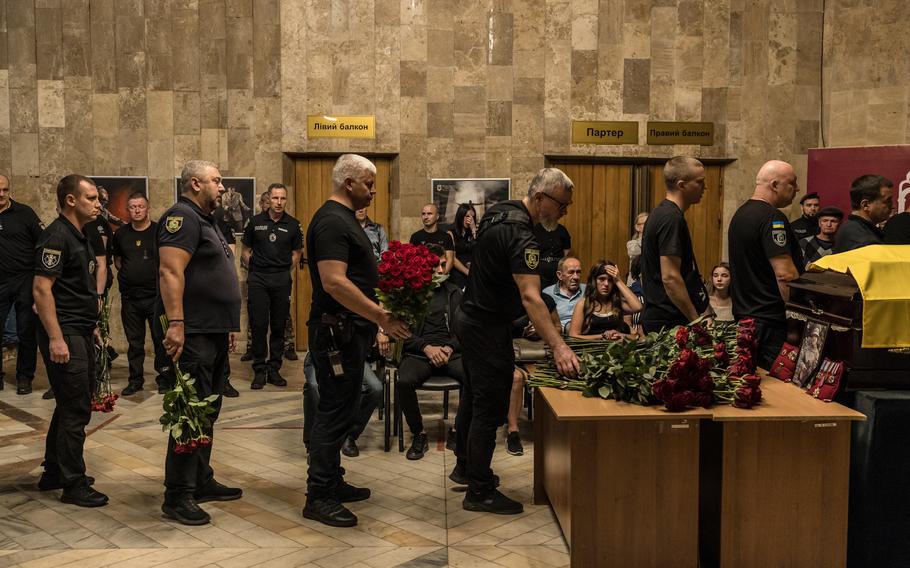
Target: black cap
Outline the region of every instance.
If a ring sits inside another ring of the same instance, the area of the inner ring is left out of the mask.
[[[820,218],[826,216],[835,217],[839,219],[843,219],[844,215],[843,211],[836,207],[832,206],[827,206],[819,210],[816,218]]]
[[[818,193],[814,192],[810,193],[808,193],[801,198],[799,202],[802,205],[806,200],[811,199],[819,199],[819,197]]]

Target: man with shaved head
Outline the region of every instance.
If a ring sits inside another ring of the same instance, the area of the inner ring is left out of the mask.
[[[789,206],[799,190],[796,173],[791,165],[785,162],[773,160],[764,164],[758,172],[754,194],[734,214],[728,231],[729,257],[732,278],[731,291],[734,315],[737,320],[748,317],[755,319],[758,345],[757,364],[767,370],[786,339],[786,322],[785,303],[789,296],[789,289],[786,283],[797,278],[804,264],[800,247],[787,218],[779,209]]]
[[[432,203],[428,203],[422,207],[421,214],[421,218],[424,228],[413,233],[410,238],[410,244],[415,245],[423,244],[426,245],[434,244],[442,247],[445,251],[446,262],[445,269],[446,275],[450,272],[454,262],[454,241],[452,235],[447,231],[440,230],[439,225],[439,218],[438,207]]]

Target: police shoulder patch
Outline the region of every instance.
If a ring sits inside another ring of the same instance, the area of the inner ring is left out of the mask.
[[[62,251],[46,248],[44,248],[42,254],[42,264],[45,268],[52,269],[57,266],[60,262],[62,255]]]
[[[181,229],[183,222],[183,216],[168,216],[165,223],[165,228],[168,232],[173,234],[177,232]]]
[[[539,264],[540,257],[540,253],[538,249],[528,248],[524,250],[524,258],[526,266],[532,270],[537,268]]]
[[[786,230],[772,229],[771,234],[773,242],[777,245],[782,247],[787,245],[787,241]]]

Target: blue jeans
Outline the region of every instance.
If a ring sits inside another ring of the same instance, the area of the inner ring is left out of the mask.
[[[374,411],[382,402],[383,392],[383,386],[382,382],[369,364],[365,364],[363,377],[360,409],[351,425],[348,435],[355,440],[361,435]],[[306,382],[304,386],[304,443],[308,445],[317,406],[319,402],[319,394],[315,371],[309,351],[304,360],[304,370]]]

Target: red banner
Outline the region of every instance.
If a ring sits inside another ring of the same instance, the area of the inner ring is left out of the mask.
[[[893,182],[896,212],[910,211],[910,145],[892,146],[850,147],[810,149],[808,155],[808,167],[807,192],[816,192],[820,195],[821,206],[837,206],[847,213],[851,210],[849,192],[852,181],[864,174],[875,174],[884,176]]]

